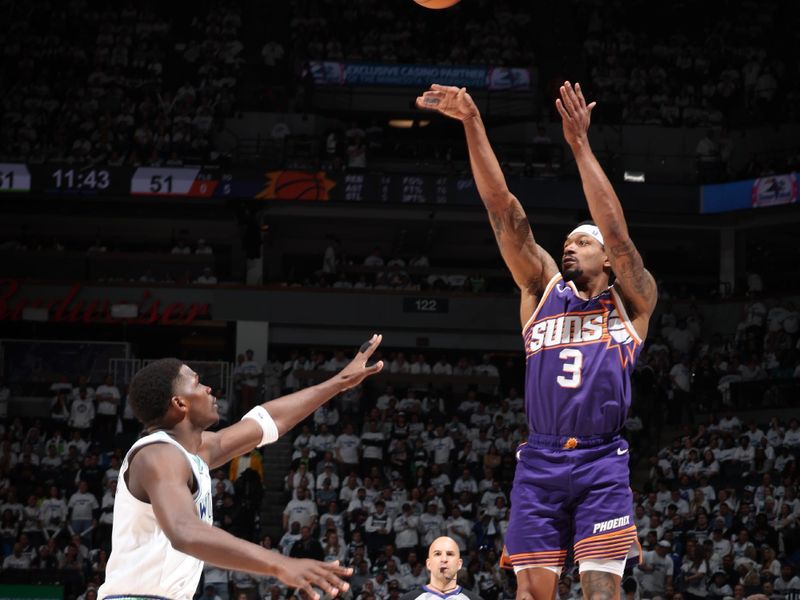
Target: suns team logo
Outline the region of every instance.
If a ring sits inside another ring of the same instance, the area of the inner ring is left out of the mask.
[[[608,315],[606,327],[609,335],[618,345],[626,345],[634,342],[634,340],[630,333],[629,329],[624,322],[615,305]]]

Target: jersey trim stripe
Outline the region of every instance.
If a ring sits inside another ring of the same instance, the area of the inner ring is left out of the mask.
[[[635,525],[624,529],[585,538],[576,543],[574,547],[574,554],[576,562],[582,559],[618,559],[627,557],[632,547],[638,540]]]
[[[609,538],[616,537],[621,535],[636,534],[636,528],[634,524],[624,529],[610,532],[587,537],[580,540],[575,544],[576,549],[585,543],[591,543]]]
[[[628,331],[628,332],[638,344],[642,345],[642,339],[635,330],[629,318],[621,297],[614,286],[611,287],[612,295],[612,299],[620,316],[620,320]]]
[[[549,281],[544,290],[531,317],[525,324],[522,329],[523,335],[524,335],[531,323],[532,323],[539,312],[544,302],[558,279],[561,278],[561,273],[557,272]]]

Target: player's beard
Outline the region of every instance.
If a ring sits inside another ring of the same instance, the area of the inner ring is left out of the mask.
[[[568,269],[563,272],[563,278],[565,282],[573,281],[577,279],[583,275],[582,269],[578,268],[574,268],[572,269]]]

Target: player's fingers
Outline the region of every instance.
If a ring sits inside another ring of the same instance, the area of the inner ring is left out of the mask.
[[[310,582],[305,582],[299,589],[306,594],[306,597],[310,600],[320,600],[319,596],[313,589]]]
[[[568,80],[562,87],[562,99],[564,102],[565,106],[571,115],[577,115],[578,111],[578,102],[573,88]]]
[[[347,588],[347,584],[334,573],[323,565],[319,570],[318,573],[319,582],[327,592],[333,596],[336,596],[340,591],[345,591]]]
[[[591,102],[587,107],[590,112],[596,107],[597,103],[596,101]]]
[[[581,107],[582,108],[586,108],[586,102],[579,83],[575,83],[575,90],[577,98]]]
[[[378,362],[371,366],[367,368],[366,367],[367,376],[370,376],[377,373],[381,371],[384,365],[383,361],[378,361]]]
[[[367,359],[373,354],[375,350],[380,344],[382,340],[382,334],[374,334],[371,338],[360,347],[359,352],[362,356],[363,359]]]
[[[330,571],[340,578],[345,577],[350,577],[353,572],[352,568],[341,566],[338,560],[336,561],[324,563],[325,567]],[[339,579],[339,589],[344,592],[348,590],[350,586],[346,581]]]
[[[564,120],[568,121],[572,121],[572,117],[568,114],[561,100],[562,99],[556,99],[555,103],[558,111]]]
[[[456,91],[459,89],[454,86],[446,86],[434,83],[430,86],[430,90],[443,92]]]
[[[565,113],[571,120],[572,114],[570,107],[568,103],[567,98],[566,88],[563,86],[561,86],[559,92],[560,90],[560,98],[555,101],[560,104],[562,111],[562,117]]]

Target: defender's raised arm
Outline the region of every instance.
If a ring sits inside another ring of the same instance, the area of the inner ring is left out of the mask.
[[[444,115],[462,122],[465,130],[472,171],[480,196],[487,210],[502,255],[516,283],[522,291],[521,319],[523,323],[528,320],[546,283],[558,270],[553,258],[535,242],[528,219],[519,201],[509,190],[499,163],[492,149],[477,107],[465,88],[433,84],[430,89],[417,98],[416,103],[419,108],[437,111]]]

